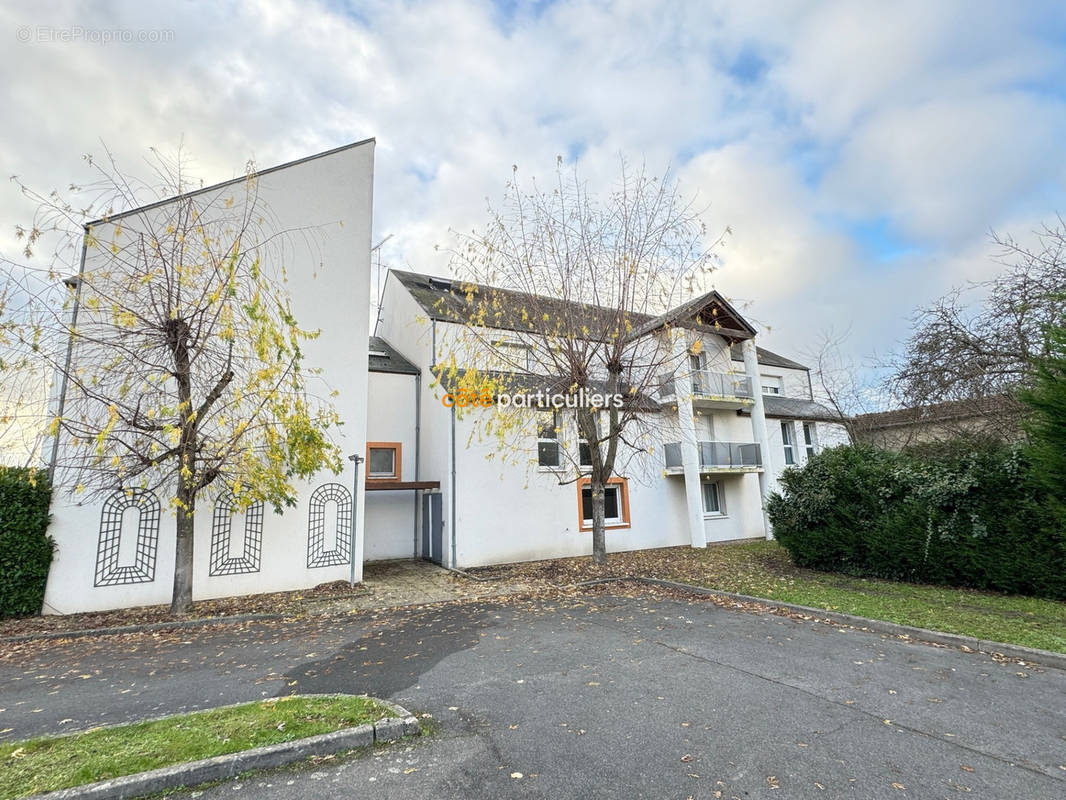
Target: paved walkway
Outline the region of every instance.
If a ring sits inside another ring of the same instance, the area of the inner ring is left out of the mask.
[[[504,581],[480,581],[451,572],[425,560],[402,559],[366,563],[364,567],[363,585],[367,592],[353,597],[317,602],[308,607],[312,613],[334,613],[427,604],[466,599],[485,599],[524,590],[529,587],[519,583]]]
[[[448,604],[178,632],[174,635],[131,635],[67,642],[0,661],[0,741],[298,692],[363,692],[387,698],[435,719],[435,732],[421,741],[381,748],[359,757],[227,783],[194,795],[213,800],[315,800],[322,797],[429,798],[770,798],[1028,798],[1066,798],[1066,672],[998,662],[985,655],[915,644],[860,631],[722,608],[706,602],[603,596]]]

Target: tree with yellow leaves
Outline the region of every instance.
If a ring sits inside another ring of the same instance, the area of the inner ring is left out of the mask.
[[[285,285],[285,254],[291,246],[313,246],[314,231],[283,232],[258,197],[255,170],[250,163],[245,178],[205,190],[189,184],[181,161],[155,156],[153,182],[137,183],[118,169],[110,155],[103,165],[88,157],[100,179],[88,188],[70,187],[87,205],[21,188],[39,206],[33,224],[18,229],[27,259],[49,246],[51,286],[67,275],[63,301],[46,291],[32,294],[34,309],[18,335],[24,350],[56,371],[58,387],[48,428],[54,484],[91,497],[122,491],[150,490],[167,499],[176,517],[176,552],[171,613],[187,613],[192,607],[194,518],[200,496],[229,495],[238,509],[262,500],[279,508],[295,502],[294,481],[326,468],[340,471],[340,454],[328,431],[340,422],[329,400],[308,390],[315,371],[304,363],[300,345],[318,334],[299,325],[293,315]]]

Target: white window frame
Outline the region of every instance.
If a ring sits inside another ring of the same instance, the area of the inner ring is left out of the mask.
[[[560,438],[561,416],[558,410],[538,410],[536,420],[537,465],[539,469],[553,471],[561,469],[563,465],[562,448],[562,443]],[[554,465],[541,463],[540,444],[550,442],[556,445],[557,460]],[[553,436],[549,437],[541,436],[543,415],[550,414],[552,418]]]
[[[762,392],[764,395],[783,396],[784,381],[782,376],[766,375],[760,375],[762,387]]]
[[[796,464],[795,453],[795,436],[793,423],[790,421],[781,421],[781,428],[783,452],[786,466],[792,466]]]
[[[817,438],[816,434],[815,423],[811,422],[802,422],[805,448],[807,459],[813,458],[817,453]]]
[[[591,451],[588,442],[585,438],[581,437],[578,441],[578,461],[579,467],[592,467]],[[582,448],[585,448],[589,450],[589,457],[587,461],[583,458],[582,453],[583,452]]]
[[[617,483],[609,483],[605,488],[605,517],[604,522],[605,528],[625,526],[629,524],[624,517],[625,510],[622,484]],[[616,506],[619,516],[615,517],[610,517],[606,516],[606,493],[613,490],[616,494]],[[591,485],[585,484],[581,490],[581,506],[582,524],[590,529],[593,525],[593,521],[591,517],[587,518],[584,515],[584,495],[586,491],[590,493],[591,499]]]
[[[496,347],[501,361],[504,360],[504,354],[509,350],[514,352],[514,358],[507,359],[513,361],[518,362],[518,366],[506,365],[506,369],[519,369],[524,372],[528,373],[532,371],[531,363],[532,361],[532,348],[530,345],[518,342],[506,341],[496,342]],[[518,353],[517,351],[523,351],[524,357]]]
[[[701,373],[706,370],[706,361],[705,354],[702,350],[699,352],[694,352],[690,351],[688,355],[688,363],[690,371],[691,385],[692,392],[695,394],[702,394],[704,390],[702,386]]]
[[[703,510],[703,514],[705,518],[716,518],[726,516],[726,507],[723,488],[721,481],[707,480],[701,481],[701,503]],[[709,485],[715,486],[715,497],[717,501],[718,510],[709,510],[707,506],[707,495],[705,487]]]

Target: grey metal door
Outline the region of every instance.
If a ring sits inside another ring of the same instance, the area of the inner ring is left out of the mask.
[[[443,537],[442,496],[441,492],[424,492],[422,496],[422,557],[438,564],[443,564]]]

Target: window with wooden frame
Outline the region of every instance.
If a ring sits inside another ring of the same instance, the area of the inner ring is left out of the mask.
[[[608,479],[604,497],[605,527],[609,529],[630,528],[630,520],[627,478],[613,477]],[[579,531],[592,531],[593,520],[592,491],[589,478],[584,477],[577,480],[579,523]]]
[[[367,442],[366,473],[367,480],[377,480],[400,481],[402,473],[401,462],[402,444],[398,442]]]

